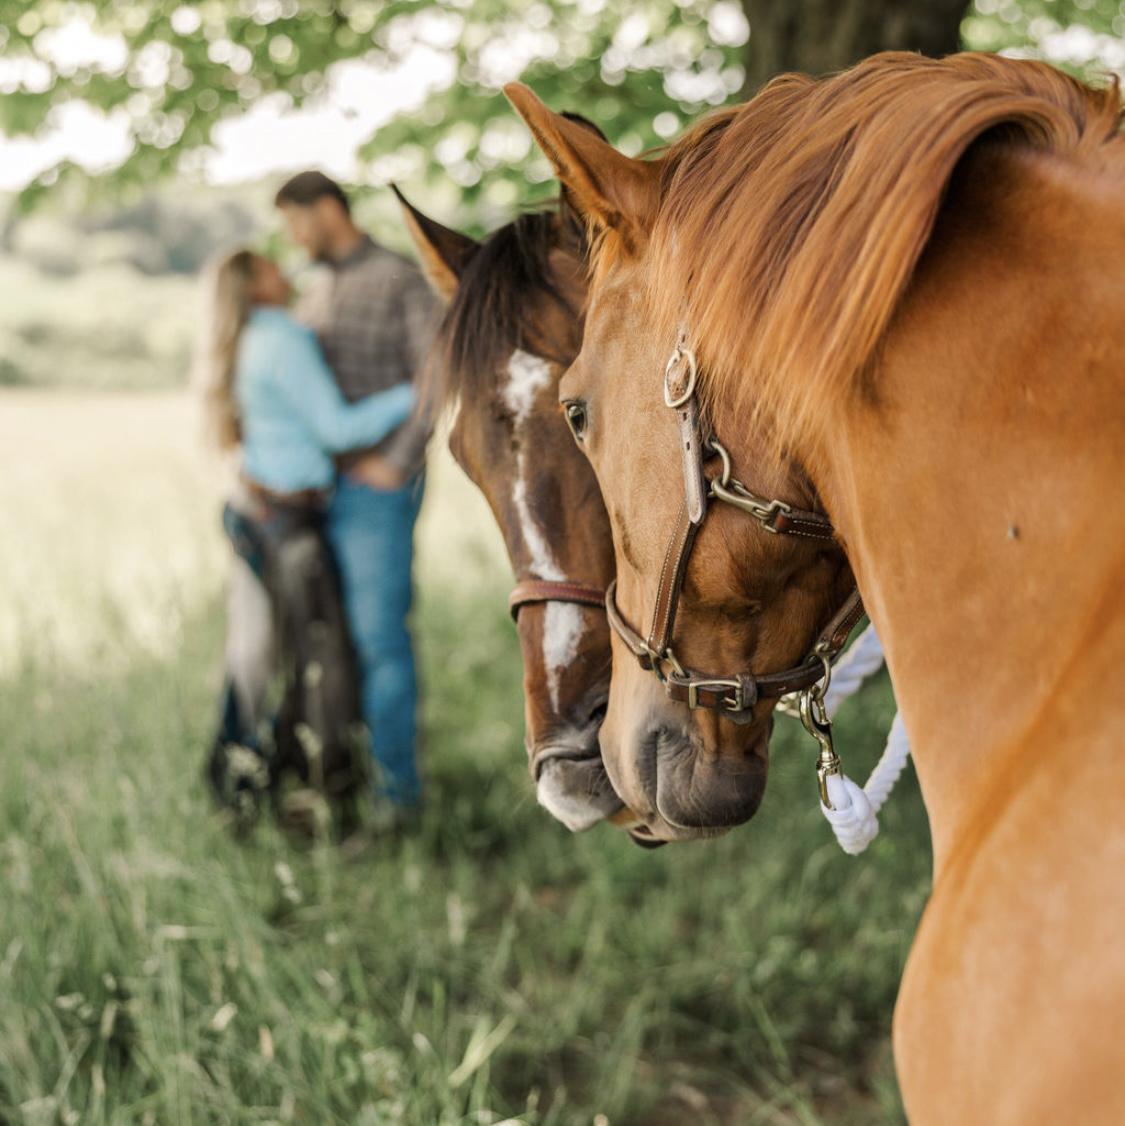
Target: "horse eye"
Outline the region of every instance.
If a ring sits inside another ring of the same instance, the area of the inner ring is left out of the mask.
[[[587,416],[585,404],[579,401],[572,401],[565,404],[565,417],[571,431],[576,440],[581,441],[584,436],[587,426]]]

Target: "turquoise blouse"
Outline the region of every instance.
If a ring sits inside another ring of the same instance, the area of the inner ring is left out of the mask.
[[[240,338],[234,383],[242,434],[243,470],[250,479],[275,492],[291,492],[331,486],[335,477],[334,454],[375,445],[409,418],[414,402],[413,388],[405,382],[351,404],[343,398],[312,331],[292,318],[283,308],[261,306],[253,310]]]

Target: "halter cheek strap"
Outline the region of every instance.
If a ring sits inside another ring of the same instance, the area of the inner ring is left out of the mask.
[[[808,689],[821,680],[865,611],[855,587],[815,640],[809,657],[798,666],[767,674],[744,672],[721,676],[685,669],[671,648],[676,616],[691,551],[712,499],[732,505],[753,518],[769,533],[791,535],[836,545],[835,532],[829,519],[821,513],[799,509],[782,501],[758,497],[732,476],[731,460],[725,448],[714,439],[704,444],[698,399],[695,394],[697,367],[694,355],[686,345],[686,334],[682,333],[665,369],[664,394],[665,404],[677,414],[685,492],[661,566],[651,625],[646,639],[625,620],[616,603],[616,579],[607,590],[605,605],[609,623],[643,668],[655,672],[670,698],[694,708],[717,709],[736,722],[750,722],[756,702]],[[703,468],[706,448],[721,457],[721,472],[709,480]]]
[[[878,832],[877,813],[904,766],[910,749],[900,720],[897,716],[884,754],[863,790],[846,776],[834,747],[826,697],[835,661],[865,611],[855,586],[817,638],[805,663],[777,673],[758,675],[748,672],[719,678],[682,667],[671,646],[675,617],[690,554],[711,499],[734,506],[756,520],[765,531],[836,543],[834,529],[825,515],[757,496],[733,477],[730,455],[716,439],[704,444],[695,389],[697,366],[683,329],[666,367],[664,389],[665,404],[677,413],[685,491],[659,575],[656,603],[648,638],[644,638],[623,618],[616,604],[616,580],[606,591],[606,611],[609,624],[644,669],[654,671],[671,699],[689,706],[716,709],[737,723],[750,721],[759,698],[773,699],[798,692],[801,721],[821,746],[817,769],[821,808],[843,849],[853,855],[863,851]],[[839,685],[833,704],[855,691],[864,678],[882,664],[881,646],[871,626],[840,664],[851,676]],[[708,481],[703,464],[707,447],[721,458],[721,472]]]

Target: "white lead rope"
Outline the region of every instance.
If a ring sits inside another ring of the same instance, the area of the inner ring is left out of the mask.
[[[831,809],[821,803],[821,811],[831,826],[842,849],[850,855],[857,855],[864,851],[879,832],[877,815],[904,769],[909,755],[909,741],[900,715],[896,713],[883,754],[862,788],[844,774],[828,776],[826,780]],[[856,640],[834,668],[824,703],[829,717],[883,665],[882,647],[874,627],[870,625]]]
[[[854,694],[870,676],[879,671],[884,663],[884,656],[880,640],[873,625],[869,625],[855,640],[833,667],[829,686],[825,698],[825,705],[830,718],[834,717],[840,705]]]

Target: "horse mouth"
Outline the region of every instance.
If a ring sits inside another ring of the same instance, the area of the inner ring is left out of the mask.
[[[624,804],[613,789],[596,744],[592,747],[578,745],[553,745],[539,752],[533,761],[538,802],[573,832],[583,831],[621,812]]]
[[[646,848],[656,848],[669,843],[677,843],[715,839],[725,835],[735,826],[707,827],[683,826],[667,820],[659,815],[654,815],[642,826],[630,828],[628,834],[633,843]]]
[[[588,765],[592,767],[601,765],[601,753],[596,743],[593,747],[579,745],[551,743],[553,744],[536,752],[534,760],[533,771],[536,782],[540,779],[545,769],[553,763],[563,762]]]
[[[650,732],[638,746],[634,790],[636,819],[629,823],[615,819],[637,845],[651,848],[663,843],[713,839],[750,820],[758,809],[766,783],[768,732],[759,746],[740,748],[741,754],[722,757],[703,755],[688,733],[661,729]]]
[[[662,847],[671,842],[656,836],[646,824],[640,823],[632,826],[626,830],[631,841],[639,847],[651,850]]]

